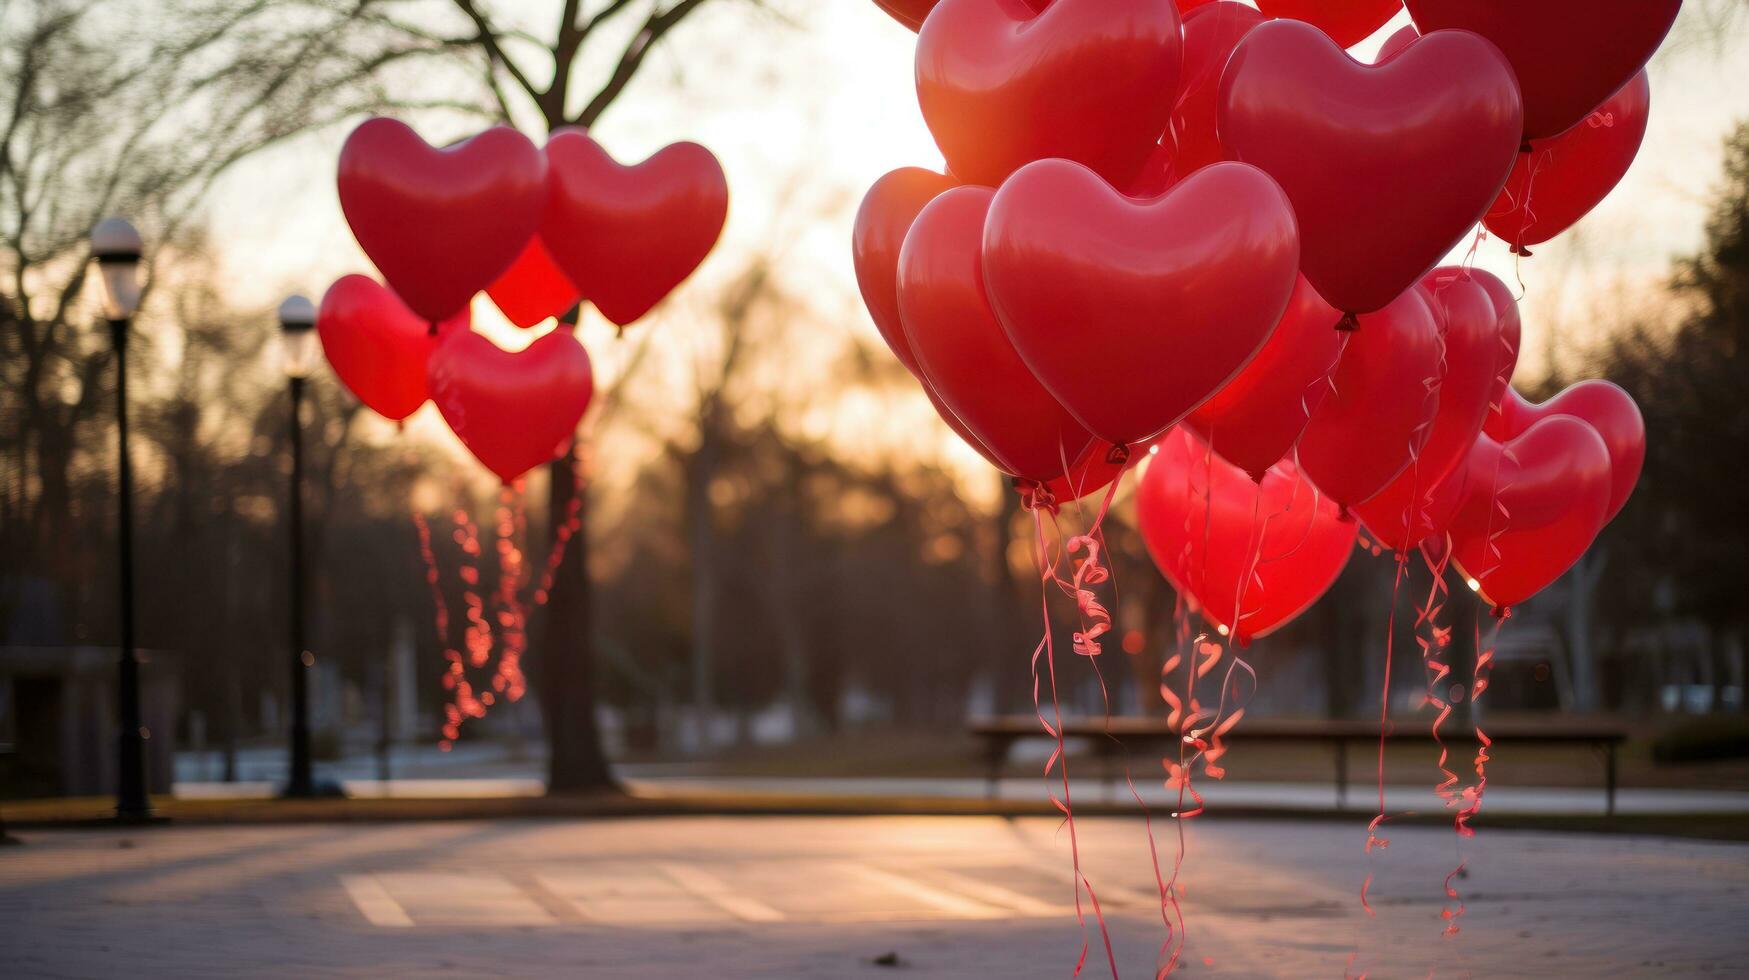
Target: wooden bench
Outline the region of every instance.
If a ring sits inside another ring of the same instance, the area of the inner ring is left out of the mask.
[[[1250,743],[1323,743],[1333,749],[1338,808],[1345,805],[1348,781],[1348,747],[1352,742],[1377,746],[1380,728],[1376,721],[1288,719],[1246,719],[1222,738],[1228,746]],[[1625,729],[1607,725],[1502,720],[1484,723],[1484,730],[1493,744],[1589,745],[1603,754],[1606,814],[1614,815],[1617,783],[1617,748],[1628,738]],[[1149,746],[1163,752],[1177,745],[1181,737],[1158,718],[1114,717],[1110,719],[1082,719],[1064,720],[1064,737],[1086,739],[1092,752],[1106,762],[1110,779],[1109,760]],[[1050,738],[1035,716],[1028,715],[973,719],[968,730],[985,743],[988,772],[987,795],[995,797],[998,780],[1013,745],[1018,741]],[[1388,738],[1391,744],[1433,744],[1434,740],[1425,723],[1394,723]],[[1451,721],[1441,731],[1444,744],[1468,749],[1478,744],[1473,727]]]

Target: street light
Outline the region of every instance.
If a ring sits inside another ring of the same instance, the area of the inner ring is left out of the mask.
[[[317,340],[314,330],[317,311],[311,301],[299,294],[287,298],[278,308],[281,365],[289,381],[291,409],[290,434],[292,461],[289,512],[290,553],[290,634],[292,695],[289,780],[282,793],[287,797],[311,797],[317,795],[311,765],[308,692],[308,674],[314,660],[305,643],[304,593],[305,589],[302,478],[303,461],[301,416],[304,386],[317,358]]]
[[[142,721],[138,656],[135,649],[134,582],[131,461],[129,452],[126,350],[130,323],[142,297],[138,269],[144,244],[135,228],[124,219],[110,216],[99,223],[89,236],[92,256],[98,264],[103,291],[103,312],[110,328],[115,355],[118,441],[118,495],[119,517],[118,546],[121,636],[118,669],[118,740],[116,816],[120,821],[137,822],[151,819],[145,781],[144,742],[147,734]]]

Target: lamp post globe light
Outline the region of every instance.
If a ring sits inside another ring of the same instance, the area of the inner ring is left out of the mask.
[[[144,245],[138,231],[125,219],[110,216],[99,223],[90,234],[91,257],[99,264],[103,312],[110,328],[116,364],[116,381],[118,448],[118,569],[120,613],[118,676],[118,735],[116,819],[136,823],[151,818],[145,782],[144,744],[147,734],[142,721],[139,663],[135,647],[135,623],[131,461],[129,447],[126,353],[130,324],[142,297],[138,270]]]
[[[319,795],[312,768],[309,720],[309,673],[315,661],[305,639],[306,612],[304,607],[306,584],[304,561],[302,408],[305,385],[318,357],[318,341],[314,330],[317,312],[313,302],[299,294],[287,298],[278,309],[281,366],[289,381],[290,403],[291,485],[289,489],[288,527],[290,548],[289,632],[291,659],[291,715],[289,779],[282,792],[285,797],[310,797]],[[322,787],[324,796],[332,792],[332,787]]]

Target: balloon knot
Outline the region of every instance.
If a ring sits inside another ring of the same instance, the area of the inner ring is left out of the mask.
[[[1521,244],[1515,243],[1510,248],[1511,254],[1527,258],[1532,256],[1533,253],[1526,247]]]
[[[1512,614],[1510,607],[1506,606],[1495,606],[1492,613],[1495,618],[1502,621],[1509,619]]]
[[[1518,152],[1522,154],[1527,154],[1533,152],[1533,148],[1528,138],[1526,138],[1521,143]]]
[[[1345,312],[1342,317],[1335,326],[1336,330],[1344,332],[1351,332],[1356,331],[1359,327],[1359,323],[1357,314],[1352,312]]]
[[[1020,495],[1022,508],[1028,511],[1043,510],[1054,515],[1059,511],[1059,504],[1054,495],[1046,485],[1038,481],[1016,477],[1011,483]]]
[[[439,323],[435,320],[430,320],[428,326],[428,336],[435,337],[439,335]]]
[[[1131,451],[1128,445],[1116,442],[1106,456],[1106,463],[1113,465],[1122,465],[1127,463],[1131,456]]]

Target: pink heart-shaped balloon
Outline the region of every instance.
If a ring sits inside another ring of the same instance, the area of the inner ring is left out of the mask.
[[[1228,461],[1261,481],[1264,472],[1290,452],[1329,388],[1326,380],[1335,368],[1343,334],[1330,326],[1339,316],[1302,277],[1298,279],[1290,303],[1274,332],[1251,362],[1186,419],[1184,423]]]
[[[1436,318],[1421,289],[1411,289],[1376,314],[1363,315],[1344,346],[1332,383],[1300,438],[1297,458],[1307,476],[1346,510],[1373,497],[1409,467],[1426,442],[1437,409],[1440,344]]]
[[[996,319],[986,297],[982,257],[983,230],[994,192],[984,187],[963,187],[947,191],[923,208],[907,235],[899,262],[897,283],[899,307],[909,343],[927,383],[1008,473],[1040,483],[1062,475],[1083,456],[1093,438],[1033,376]]]
[[[393,292],[369,277],[355,274],[342,277],[331,285],[321,300],[316,327],[325,356],[340,380],[366,407],[392,421],[402,421],[420,408],[428,398],[427,361],[437,342],[428,323],[409,309]],[[439,334],[468,330],[470,319],[467,309],[439,326]]]
[[[1609,453],[1611,467],[1610,496],[1605,521],[1613,520],[1630,497],[1642,470],[1646,453],[1646,435],[1643,417],[1632,396],[1615,384],[1602,380],[1588,380],[1571,386],[1543,403],[1530,403],[1515,391],[1508,392],[1498,417],[1489,419],[1486,432],[1500,442],[1515,438],[1540,420],[1554,416],[1570,416],[1586,422],[1601,436]]]
[[[1380,542],[1398,552],[1406,552],[1426,537],[1444,530],[1439,513],[1451,509],[1435,506],[1442,493],[1449,500],[1456,495],[1446,485],[1465,460],[1481,430],[1495,382],[1500,343],[1497,335],[1501,322],[1488,291],[1470,270],[1451,266],[1430,272],[1419,285],[1437,318],[1442,352],[1436,369],[1438,406],[1431,427],[1414,461],[1385,488],[1353,509]]]
[[[1504,445],[1481,436],[1468,462],[1468,487],[1449,532],[1455,561],[1484,599],[1500,609],[1517,605],[1552,583],[1582,556],[1606,522],[1611,490],[1611,465],[1605,442],[1591,426],[1571,416],[1553,416],[1540,420]]]
[[[1137,173],[1166,128],[1183,55],[1180,19],[1171,0],[1054,0],[1040,13],[1021,0],[941,0],[922,25],[916,52],[916,86],[923,117],[954,174],[965,181],[994,187],[1027,162],[1054,157],[1085,163],[1122,187]]]
[[[1672,26],[1681,5],[1680,0],[1407,0],[1408,10],[1422,33],[1454,28],[1475,32],[1495,44],[1510,63],[1522,92],[1524,108],[1523,132],[1526,139],[1548,138],[1564,132],[1580,122],[1633,77],[1646,64]]]
[[[1284,459],[1257,481],[1212,453],[1206,445],[1179,426],[1162,440],[1159,453],[1148,458],[1137,494],[1138,523],[1150,555],[1171,584],[1198,611],[1241,645],[1276,630],[1314,603],[1335,582],[1353,550],[1357,525],[1340,517],[1338,509]]]
[[[577,305],[579,298],[577,289],[556,266],[537,234],[531,238],[520,255],[506,272],[486,290],[501,312],[515,325],[525,328],[536,326],[548,319],[564,315]]]
[[[494,282],[514,261],[539,226],[545,195],[545,165],[538,150],[519,132],[501,125],[443,149],[431,148],[407,125],[389,118],[372,118],[359,125],[348,137],[340,153],[337,182],[342,211],[360,245],[387,282],[415,313],[433,323],[462,312],[474,295]]]
[[[1301,230],[1304,274],[1327,301],[1344,312],[1359,313],[1381,309],[1414,284],[1475,226],[1499,193],[1514,160],[1522,123],[1517,87],[1505,59],[1487,41],[1463,31],[1441,32],[1418,39],[1379,66],[1357,62],[1316,28],[1295,20],[1267,22],[1248,33],[1232,54],[1220,85],[1219,139],[1234,158],[1257,165],[1277,180],[1293,203]]]
[[[1527,246],[1545,242],[1571,227],[1604,199],[1624,177],[1640,149],[1649,119],[1650,89],[1644,70],[1578,125],[1555,137],[1531,141],[1529,152],[1521,152],[1502,192],[1483,220],[1488,230],[1510,244],[1515,253],[1528,255]]]
[[[520,352],[505,351],[477,332],[459,331],[446,337],[430,357],[427,379],[432,398],[453,431],[482,464],[508,484],[536,466],[553,459],[569,442],[593,394],[592,370],[587,353],[570,331],[559,329],[540,337]]]
[[[554,132],[544,149],[549,166],[549,193],[540,236],[556,265],[587,299],[611,321],[622,327],[641,318],[693,272],[714,247],[725,225],[729,191],[720,163],[707,148],[688,141],[667,146],[640,164],[625,166],[616,162],[588,134],[574,129]]]
[[[1093,434],[1116,445],[1144,442],[1172,426],[1230,380],[1264,345],[1286,308],[1295,284],[1299,253],[1293,213],[1279,187],[1257,168],[1228,162],[1201,169],[1155,200],[1141,201],[1120,194],[1083,165],[1047,159],[1021,169],[997,192],[984,229],[984,271],[990,299],[1004,329],[1035,376]]]

